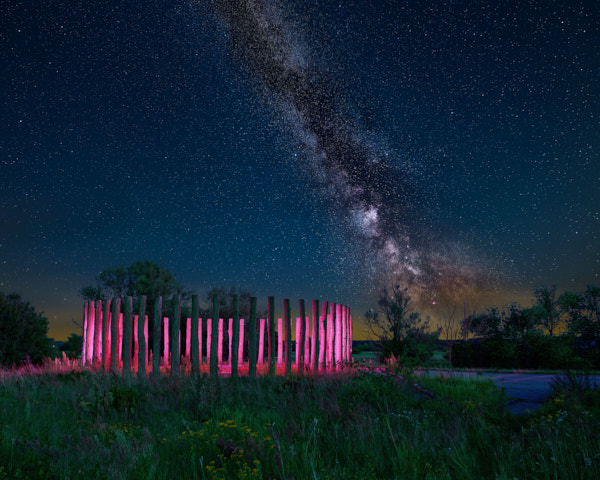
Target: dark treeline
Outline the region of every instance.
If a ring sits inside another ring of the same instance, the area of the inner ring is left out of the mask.
[[[525,308],[514,303],[502,309],[490,308],[485,313],[468,315],[463,318],[461,325],[462,341],[455,343],[452,349],[452,365],[458,367],[505,368],[600,368],[600,287],[589,284],[584,292],[566,291],[558,295],[555,287],[542,287],[534,290],[535,301],[533,305]]]

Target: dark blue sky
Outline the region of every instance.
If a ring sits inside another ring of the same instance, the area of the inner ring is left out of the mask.
[[[82,308],[77,292],[103,269],[147,259],[165,265],[183,284],[202,293],[213,285],[238,285],[260,296],[328,299],[348,304],[358,315],[376,301],[374,290],[394,277],[412,287],[421,306],[466,298],[479,306],[529,298],[535,286],[557,284],[559,289],[579,289],[598,280],[600,261],[600,7],[592,2],[472,2],[324,1],[256,2],[254,9],[244,9],[245,2],[200,2],[5,1],[2,8],[2,99],[0,150],[0,291],[19,293],[50,318],[52,336],[65,338]]]

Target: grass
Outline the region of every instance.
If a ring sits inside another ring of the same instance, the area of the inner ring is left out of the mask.
[[[395,377],[362,371],[331,377],[294,377],[221,379],[178,377],[150,378],[144,381],[85,371],[58,372],[27,375],[0,375],[0,478],[55,479],[219,479],[223,478],[332,479],[543,478],[578,479],[595,478],[600,467],[600,392],[557,384],[556,393],[539,413],[515,418],[505,409],[503,393],[488,380],[417,377],[419,385],[436,396],[431,400]]]

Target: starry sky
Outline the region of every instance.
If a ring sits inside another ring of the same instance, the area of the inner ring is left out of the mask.
[[[544,284],[575,290],[600,281],[600,5],[587,1],[529,1],[509,2],[362,0],[342,2],[310,0],[168,0],[105,2],[50,0],[46,2],[2,0],[2,105],[0,115],[0,291],[19,293],[50,319],[50,335],[61,340],[77,329],[70,320],[82,317],[78,289],[93,282],[102,269],[149,259],[166,267],[187,287],[203,295],[212,286],[239,286],[260,297],[333,300],[350,306],[358,322],[383,285],[407,285],[416,308],[435,319],[447,305],[468,303],[474,308],[531,301],[533,289]]]

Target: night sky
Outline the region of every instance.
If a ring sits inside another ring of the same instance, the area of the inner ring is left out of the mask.
[[[530,302],[534,287],[556,284],[560,291],[600,282],[600,4],[592,1],[400,1],[234,0],[93,2],[78,0],[41,2],[2,0],[2,105],[0,115],[0,291],[19,293],[50,319],[50,335],[62,340],[77,328],[70,321],[81,317],[80,287],[93,283],[102,269],[149,259],[169,269],[186,286],[203,295],[212,286],[239,286],[261,297],[332,300],[351,306],[356,320],[376,301],[378,288],[396,283],[409,287],[417,308],[435,318],[448,304],[469,302],[475,309],[511,301]]]

